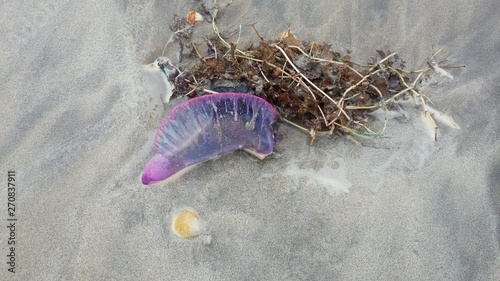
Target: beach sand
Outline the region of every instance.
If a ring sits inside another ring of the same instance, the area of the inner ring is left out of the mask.
[[[0,4],[1,55],[0,70],[2,131],[0,135],[0,165],[3,176],[0,198],[0,279],[5,280],[500,280],[499,218],[500,212],[500,82],[500,5],[497,0],[467,1],[424,0],[420,1],[276,1],[235,1],[220,10],[217,23],[221,31],[235,31],[242,25],[240,46],[259,42],[250,25],[254,23],[262,37],[274,39],[290,24],[292,32],[301,39],[328,43],[341,52],[351,49],[353,60],[366,61],[377,49],[397,51],[411,69],[422,68],[435,50],[443,47],[451,64],[464,64],[468,67],[449,71],[456,78],[425,90],[436,107],[457,121],[462,130],[454,130],[440,123],[438,142],[431,139],[419,112],[410,105],[389,121],[385,138],[354,140],[336,137],[321,137],[310,147],[308,136],[284,124],[279,127],[283,135],[274,156],[261,162],[240,151],[200,164],[175,182],[145,187],[139,182],[142,169],[153,153],[153,134],[171,106],[164,107],[160,99],[165,90],[159,74],[144,71],[142,67],[160,56],[172,32],[167,26],[173,14],[184,15],[198,5],[198,1],[33,1],[13,1]],[[176,237],[170,229],[173,214],[184,206],[196,209],[204,225],[203,234],[189,241]],[[7,171],[15,171],[15,274],[8,272],[10,248],[7,209]],[[211,33],[211,25],[205,21],[196,27],[194,39]],[[174,42],[164,52],[174,58],[178,47]]]

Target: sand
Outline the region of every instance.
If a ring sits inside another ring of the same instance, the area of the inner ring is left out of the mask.
[[[183,15],[197,5],[197,1],[163,1],[13,1],[0,4],[1,64],[0,70],[2,130],[0,137],[0,165],[2,174],[0,248],[1,280],[500,280],[499,234],[500,196],[500,100],[498,92],[500,84],[500,5],[497,0],[467,1],[424,0],[420,1],[290,1],[235,1],[220,11],[218,24],[221,31],[237,29],[242,23],[241,45],[258,42],[249,24],[254,23],[263,37],[276,38],[289,24],[300,39],[331,43],[338,51],[352,50],[354,59],[362,61],[374,55],[377,48],[397,51],[411,69],[421,68],[436,48],[443,48],[451,63],[468,65],[465,70],[451,70],[454,79],[426,89],[435,106],[453,118],[462,128],[458,131],[441,124],[437,144],[429,136],[419,111],[409,106],[389,121],[385,139],[348,140],[336,137],[320,138],[310,147],[307,136],[283,124],[280,129],[284,136],[272,158],[261,162],[239,151],[202,164],[172,183],[145,187],[139,182],[142,169],[153,152],[152,142],[155,130],[172,105],[164,107],[160,99],[165,87],[157,73],[145,72],[142,66],[158,58],[171,34],[167,24],[174,13]],[[195,208],[204,223],[203,234],[191,240],[180,239],[170,231],[172,215],[183,207]],[[7,171],[16,171],[15,274],[7,271],[10,251],[7,215]],[[194,33],[197,38],[211,31],[209,23],[201,23]],[[166,55],[174,57],[178,47],[174,44],[166,48]]]

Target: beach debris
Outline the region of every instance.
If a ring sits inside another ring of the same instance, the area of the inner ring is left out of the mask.
[[[173,92],[174,84],[170,80],[170,75],[174,75],[178,72],[174,67],[171,60],[166,57],[158,57],[154,62],[146,65],[144,67],[145,70],[151,72],[160,72],[161,74],[162,80],[165,86],[165,93],[162,97],[162,101],[166,104],[169,102]]]
[[[168,41],[170,42],[174,40],[178,40],[182,41],[182,40],[191,38],[193,31],[193,26],[188,23],[188,19],[183,17],[180,17],[176,14],[174,14],[170,22],[169,29],[174,32],[173,33]]]
[[[218,2],[215,0],[201,0],[201,4],[204,10],[211,15],[212,18],[216,18],[218,11],[218,6],[216,2]]]
[[[187,239],[195,237],[199,235],[202,231],[202,224],[200,219],[197,213],[194,209],[188,207],[182,209],[179,213],[175,215],[172,221],[172,230],[174,234],[181,238]]]
[[[181,63],[184,44],[184,42],[192,37],[193,31],[193,25],[188,22],[189,13],[187,17],[180,17],[176,14],[174,14],[170,22],[169,27],[173,32],[165,44],[163,48],[162,57],[168,45],[174,41],[178,41],[179,46],[178,63]],[[194,18],[196,21],[196,14]]]
[[[434,140],[437,141],[438,133],[438,127],[435,122],[434,119],[431,114],[427,111],[425,111],[423,115],[424,121],[427,126],[427,127],[430,132],[430,136],[433,137]]]
[[[273,106],[261,98],[250,94],[234,93],[221,93],[201,96],[175,106],[171,111],[168,117],[164,118],[157,132],[154,143],[156,153],[147,164],[142,175],[142,184],[149,185],[163,181],[193,165],[236,150],[242,149],[258,158],[263,159],[273,152],[275,142],[274,137],[274,126],[276,115]]]
[[[204,11],[207,12],[214,20],[217,16],[218,12],[224,9],[230,4],[234,1],[232,0],[201,0],[201,5]]]
[[[212,235],[208,234],[205,234],[202,238],[202,244],[205,246],[211,246],[213,242],[213,238]]]
[[[197,58],[197,64],[182,70],[183,74],[176,78],[174,96],[186,96],[193,98],[207,93],[222,80],[228,86],[246,85],[250,93],[261,97],[274,106],[281,121],[289,124],[311,136],[311,145],[318,136],[345,133],[363,137],[383,137],[387,119],[381,132],[371,131],[369,124],[372,120],[368,113],[377,109],[390,110],[397,100],[412,98],[416,106],[421,108],[423,116],[431,123],[435,122],[427,110],[428,98],[420,91],[421,83],[435,73],[451,78],[451,74],[443,70],[447,68],[460,68],[464,66],[452,66],[439,64],[435,62],[439,50],[428,60],[425,68],[418,70],[405,70],[405,63],[396,52],[377,50],[375,55],[366,65],[352,61],[349,49],[345,54],[332,50],[330,44],[299,40],[288,27],[277,40],[265,40],[258,32],[256,28],[252,25],[259,40],[258,44],[240,48],[238,43],[228,42],[220,33],[212,18],[214,36],[206,39],[206,46],[198,46],[191,44],[189,50],[191,57]],[[437,127],[433,138],[437,139]]]
[[[187,18],[187,23],[191,25],[195,25],[204,20],[203,16],[201,14],[194,10],[191,10],[187,15],[186,20]]]
[[[427,109],[428,111],[433,117],[435,119],[441,123],[448,126],[449,127],[458,130],[460,129],[459,125],[449,116],[433,108],[434,107],[427,106]]]

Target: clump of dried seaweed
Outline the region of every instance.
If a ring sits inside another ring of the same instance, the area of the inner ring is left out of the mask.
[[[205,40],[207,46],[186,45],[189,53],[198,60],[197,65],[189,69],[182,69],[177,77],[169,77],[175,86],[174,95],[185,95],[192,98],[207,93],[220,91],[220,87],[244,89],[248,92],[260,96],[275,106],[281,120],[294,126],[310,134],[312,143],[317,135],[339,132],[368,136],[382,136],[386,126],[379,132],[373,132],[369,127],[367,113],[379,108],[387,110],[395,100],[409,96],[413,97],[415,104],[422,108],[424,115],[435,131],[435,137],[437,140],[437,127],[427,105],[427,98],[419,92],[420,84],[432,70],[441,74],[447,72],[442,69],[453,66],[439,66],[435,59],[437,52],[428,60],[428,66],[420,70],[412,71],[405,70],[405,62],[399,58],[398,53],[387,51],[378,51],[368,64],[359,64],[352,61],[349,52],[342,54],[331,49],[331,45],[299,40],[291,33],[289,28],[276,40],[266,40],[260,36],[257,30],[252,26],[259,39],[259,44],[240,49],[236,43],[228,42],[220,34],[212,18],[212,24],[215,36]]]

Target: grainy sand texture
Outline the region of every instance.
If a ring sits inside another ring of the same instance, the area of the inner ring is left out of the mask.
[[[455,130],[439,122],[439,141],[433,141],[420,114],[410,100],[403,109],[390,115],[385,138],[352,140],[338,137],[320,137],[310,147],[308,136],[284,124],[279,127],[283,137],[273,157],[260,161],[240,151],[200,164],[174,182],[145,187],[139,182],[143,167],[153,153],[153,138],[159,123],[178,99],[165,106],[160,99],[166,88],[159,73],[144,71],[144,66],[160,56],[172,31],[167,27],[174,13],[182,16],[199,7],[199,1],[148,0],[84,1],[3,1],[0,5],[0,83],[1,87],[0,178],[0,280],[500,280],[500,109],[500,2],[496,0],[346,1],[231,1],[220,1],[217,24],[222,33],[241,29],[240,46],[259,43],[250,25],[254,23],[263,38],[277,39],[290,23],[292,32],[300,39],[331,44],[338,51],[352,50],[353,61],[367,61],[378,49],[396,51],[410,69],[422,68],[435,50],[441,48],[451,64],[464,64],[467,68],[448,70],[455,78],[427,88],[425,94],[433,100],[433,106],[453,118],[462,129]],[[197,211],[203,223],[203,234],[190,240],[178,238],[171,230],[172,216],[185,206]],[[8,171],[15,171],[15,216],[8,216]],[[211,24],[203,21],[195,28],[193,38],[200,41],[213,34]],[[14,232],[15,273],[9,272],[10,240]],[[165,48],[165,54],[175,59],[178,47],[175,42]],[[10,231],[8,218],[16,218],[14,231]],[[237,41],[237,34],[228,40]]]

